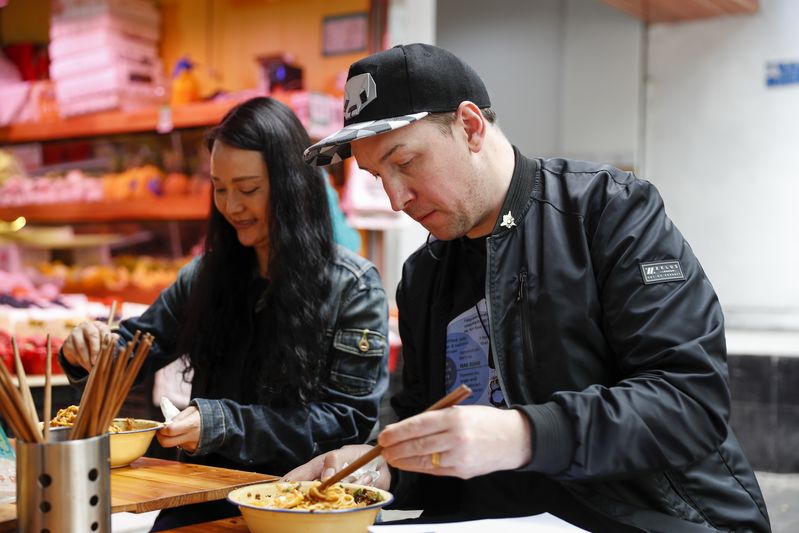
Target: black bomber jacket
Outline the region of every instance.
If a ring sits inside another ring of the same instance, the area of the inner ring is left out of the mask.
[[[489,312],[492,353],[506,401],[527,415],[532,425],[533,462],[508,476],[517,487],[516,514],[550,511],[590,530],[677,531],[771,531],[765,504],[752,470],[729,424],[730,405],[723,316],[715,292],[686,240],[665,214],[663,201],[653,185],[615,167],[562,159],[526,159],[515,149],[517,166],[495,229],[487,239],[486,294]],[[403,350],[403,390],[391,400],[400,418],[412,416],[443,395],[446,322],[455,262],[450,241],[432,241],[407,259],[397,294]],[[394,489],[428,511],[458,513],[458,487],[469,481],[402,474]],[[561,494],[544,506],[537,493]]]

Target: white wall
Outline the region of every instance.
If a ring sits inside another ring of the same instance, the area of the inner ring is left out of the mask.
[[[631,169],[639,159],[638,147],[640,135],[639,112],[643,102],[641,80],[643,24],[596,0],[569,0],[567,6],[563,43],[562,110],[561,114],[562,128],[560,151],[563,156],[611,163]]]
[[[597,0],[494,0],[486,10],[483,0],[438,0],[436,31],[437,44],[454,52],[474,67],[486,83],[502,127],[510,140],[529,156],[565,156],[604,161],[631,167],[637,149],[641,36],[641,24]]]
[[[799,329],[799,284],[796,274],[799,257],[799,152],[799,85],[766,88],[766,62],[799,60],[799,3],[795,0],[760,0],[761,10],[758,14],[671,25],[655,25],[650,29],[649,79],[646,120],[646,157],[644,173],[662,192],[670,215],[686,236],[718,292],[730,326]]]
[[[551,155],[558,153],[561,132],[561,83],[562,21],[565,4],[559,0],[494,0],[487,9],[484,0],[438,0],[436,32],[436,44],[453,52],[473,67],[484,80],[501,125],[509,139],[526,154]]]

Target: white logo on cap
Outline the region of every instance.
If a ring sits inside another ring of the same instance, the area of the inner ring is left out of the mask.
[[[347,120],[358,115],[364,107],[376,99],[377,95],[376,86],[375,82],[370,73],[364,73],[352,77],[347,81],[345,86],[344,117]]]

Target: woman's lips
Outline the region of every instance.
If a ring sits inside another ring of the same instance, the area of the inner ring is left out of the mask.
[[[253,220],[248,220],[244,221],[232,221],[231,224],[237,229],[243,229],[251,226],[256,222]]]

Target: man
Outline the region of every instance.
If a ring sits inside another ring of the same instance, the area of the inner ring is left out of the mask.
[[[353,155],[359,166],[380,178],[394,209],[408,213],[436,238],[407,259],[397,294],[404,361],[403,388],[391,401],[401,421],[384,429],[378,439],[391,470],[383,466],[375,484],[392,489],[404,507],[422,508],[428,516],[484,517],[550,512],[592,531],[770,531],[768,516],[758,484],[729,424],[729,398],[723,318],[714,290],[683,237],[666,216],[660,196],[652,185],[612,167],[561,159],[528,159],[512,146],[496,124],[484,83],[470,67],[442,48],[417,44],[383,51],[351,65],[346,90],[344,129],[306,150],[310,164],[328,164]],[[289,480],[327,477],[366,449],[357,445],[326,454],[288,474]],[[476,390],[465,406],[418,414],[461,382]]]

